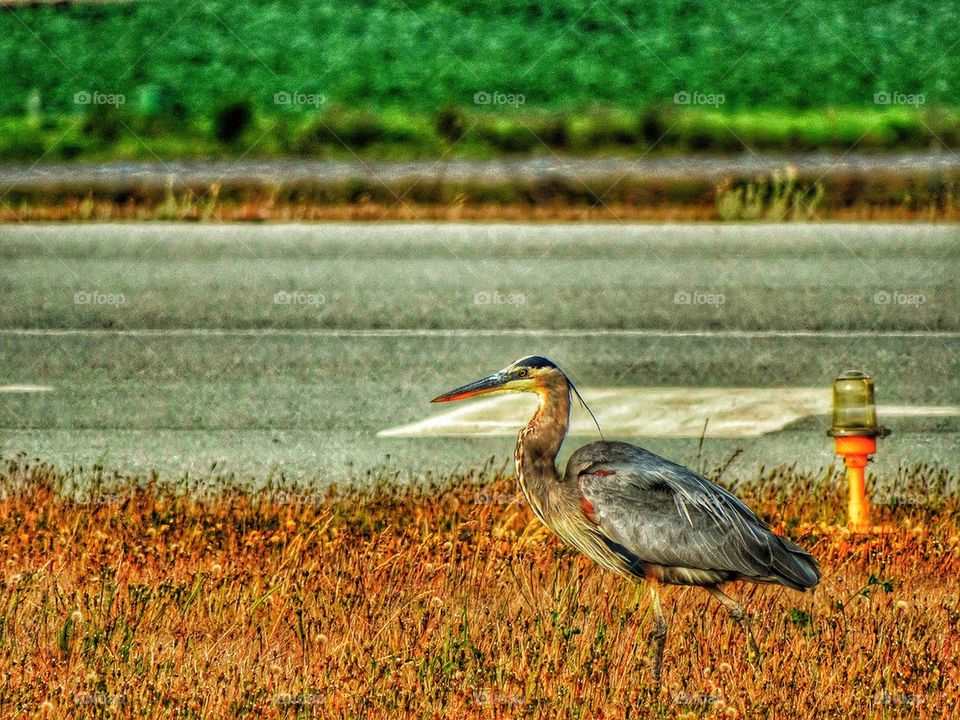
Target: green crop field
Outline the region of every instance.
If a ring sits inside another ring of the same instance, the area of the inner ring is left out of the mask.
[[[960,94],[954,80],[960,73],[960,57],[950,49],[956,32],[952,7],[915,1],[874,3],[802,1],[785,5],[679,0],[653,4],[556,0],[548,3],[400,2],[377,0],[340,7],[324,3],[213,0],[181,7],[157,1],[91,6],[78,5],[8,8],[0,14],[0,119],[0,158],[18,160],[124,157],[267,155],[418,157],[557,151],[742,150],[744,144],[754,148],[954,146],[960,142]]]
[[[159,1],[107,6],[6,10],[0,17],[0,51],[5,67],[0,112],[19,112],[28,94],[36,88],[49,108],[71,110],[75,92],[123,93],[133,101],[139,89],[160,83],[168,100],[200,113],[229,97],[250,97],[261,109],[272,109],[275,92],[321,93],[330,100],[359,106],[431,109],[445,104],[472,105],[475,92],[522,94],[530,107],[574,109],[600,104],[631,108],[672,101],[675,92],[723,93],[726,106],[798,108],[873,104],[874,92],[924,93],[927,104],[960,106],[955,79],[960,73],[960,56],[948,50],[956,29],[954,9],[948,4],[887,0],[866,6],[853,0],[734,4],[712,0],[673,0],[648,4],[622,0],[594,3],[583,0],[553,0],[549,3],[379,0],[342,5],[308,2],[210,0],[181,7]]]

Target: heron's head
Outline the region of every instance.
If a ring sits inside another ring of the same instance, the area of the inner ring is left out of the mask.
[[[530,356],[518,360],[498,372],[445,393],[433,399],[434,403],[454,401],[488,394],[530,392],[542,394],[561,383],[566,389],[568,381],[565,375],[551,360],[538,356]]]

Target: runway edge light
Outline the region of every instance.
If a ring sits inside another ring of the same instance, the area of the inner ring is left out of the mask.
[[[865,486],[865,468],[871,455],[876,452],[876,439],[890,434],[889,430],[879,425],[876,414],[874,383],[871,377],[862,371],[855,370],[845,372],[838,376],[833,383],[833,401],[832,424],[828,434],[834,438],[836,454],[844,457],[849,490],[848,509],[848,524],[851,530],[862,532],[870,529],[870,511]]]

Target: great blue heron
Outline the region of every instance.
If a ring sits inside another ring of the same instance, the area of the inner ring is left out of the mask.
[[[665,584],[702,586],[722,603],[747,636],[753,653],[759,654],[743,607],[720,589],[721,584],[733,580],[779,584],[801,591],[815,586],[822,575],[815,557],[774,533],[738,497],[687,468],[631,444],[606,441],[591,442],[572,454],[562,476],[554,463],[568,428],[571,396],[577,391],[565,374],[551,361],[535,355],[518,360],[500,371],[435,398],[432,402],[446,402],[495,393],[531,392],[539,395],[539,406],[529,423],[518,434],[515,452],[516,475],[523,493],[537,518],[563,540],[608,570],[635,580],[648,581],[656,623],[650,637],[654,646],[653,681],[659,686],[664,646],[668,627],[660,605],[659,586]]]

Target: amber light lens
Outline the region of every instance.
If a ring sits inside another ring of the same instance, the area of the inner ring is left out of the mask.
[[[879,425],[876,414],[874,385],[872,378],[862,371],[848,371],[837,377],[833,384],[833,403],[832,426],[829,434],[835,437],[856,436],[883,436],[888,432]]]

